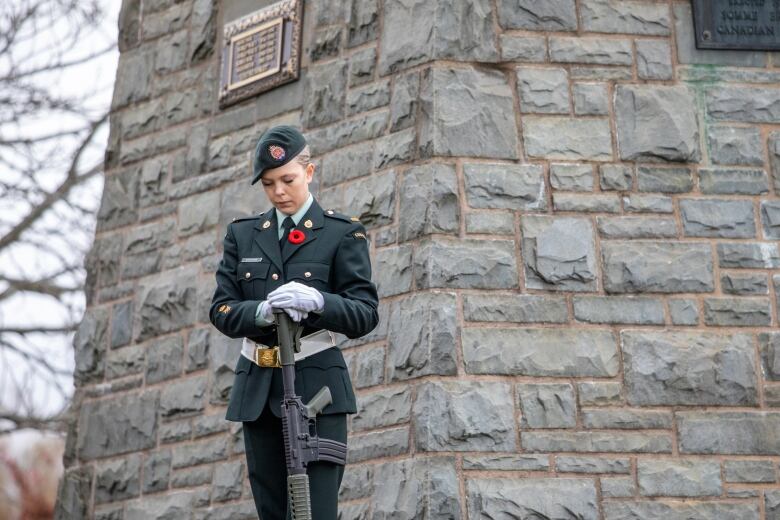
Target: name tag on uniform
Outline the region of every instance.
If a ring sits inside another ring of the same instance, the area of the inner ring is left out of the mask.
[[[262,258],[243,258],[239,261],[247,263],[261,262],[262,260]]]

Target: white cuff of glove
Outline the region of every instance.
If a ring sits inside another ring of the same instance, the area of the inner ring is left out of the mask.
[[[295,309],[308,313],[310,312],[321,313],[324,308],[324,297],[318,290],[303,284],[293,281],[283,285],[268,294],[267,300],[274,308]]]

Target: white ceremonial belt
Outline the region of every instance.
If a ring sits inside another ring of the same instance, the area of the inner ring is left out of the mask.
[[[241,354],[250,360],[261,366],[268,367],[276,367],[280,366],[278,359],[278,346],[270,346],[253,341],[247,338],[243,338]],[[296,362],[323,351],[336,345],[336,335],[332,332],[324,329],[301,338],[301,351],[293,355]],[[275,350],[276,351],[275,358],[275,362],[269,361],[270,357],[266,355]]]

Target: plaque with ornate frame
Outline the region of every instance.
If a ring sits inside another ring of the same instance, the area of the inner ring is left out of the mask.
[[[225,24],[223,28],[219,98],[219,104],[222,108],[295,80],[299,78],[303,8],[303,0],[283,0]]]
[[[697,49],[771,50],[780,50],[780,0],[692,0],[695,30],[695,41]]]

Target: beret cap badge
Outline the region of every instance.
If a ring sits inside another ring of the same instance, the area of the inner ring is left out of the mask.
[[[277,145],[270,145],[268,149],[269,153],[273,159],[277,160],[277,161],[285,159],[285,150],[281,147]]]

